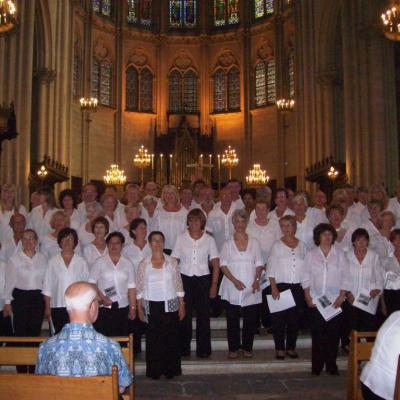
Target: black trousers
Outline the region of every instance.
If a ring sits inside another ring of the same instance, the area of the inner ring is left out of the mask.
[[[11,302],[13,313],[13,323],[15,336],[23,337],[26,336],[39,336],[41,332],[41,327],[44,314],[44,300],[40,290],[23,290],[15,288],[12,293],[13,301]],[[17,371],[21,373],[26,373],[29,368],[29,372],[34,372],[34,366],[17,366]],[[19,343],[15,345],[24,346],[24,343]]]
[[[377,395],[368,388],[365,384],[361,382],[361,387],[362,393],[364,400],[384,400],[383,398]]]
[[[193,311],[196,311],[196,351],[197,355],[211,355],[210,310],[209,293],[210,287],[210,275],[197,277],[195,276],[191,277],[181,274],[185,296],[185,308],[186,314],[184,319],[180,324],[181,355],[190,355],[190,346],[192,338],[192,323]]]
[[[354,306],[347,302],[347,304],[344,309],[345,310],[344,319],[344,325],[347,326],[348,331],[349,335],[352,329],[353,330],[368,332],[372,332],[376,331],[378,327],[376,314],[375,316]]]
[[[324,319],[316,308],[308,308],[311,328],[312,344],[312,372],[319,374],[323,369],[325,364],[327,372],[337,372],[337,367],[336,360],[337,358],[340,330],[342,322],[342,313],[328,321]]]
[[[266,295],[271,294],[271,290],[269,285],[267,288],[263,289],[262,294],[262,302],[260,308],[260,321],[263,327],[266,328],[270,328],[272,324],[271,314],[268,305]]]
[[[276,313],[271,313],[273,335],[275,344],[275,349],[280,351],[287,350],[294,350],[296,347],[296,343],[298,334],[300,318],[304,308],[304,292],[300,284],[292,284],[280,283],[276,285],[280,292],[287,290],[291,290],[296,306]]]
[[[165,312],[165,306],[164,302],[149,302],[150,314],[148,320],[148,327],[146,335],[146,376],[157,379],[164,374],[168,379],[181,374],[181,361],[179,339],[179,321],[178,312]]]
[[[394,311],[399,311],[400,309],[400,290],[384,290],[384,298],[386,305],[388,314],[387,316],[391,315]]]
[[[113,302],[110,308],[102,307],[99,309],[99,313],[98,318],[94,326],[97,331],[104,335],[109,337],[114,336],[126,336],[128,333],[128,321],[129,307],[119,308],[118,302]]]
[[[237,351],[241,348],[245,351],[252,352],[254,337],[257,327],[257,323],[259,315],[259,304],[242,307],[238,305],[233,305],[227,302],[226,303],[227,332],[229,352],[233,352]],[[241,315],[243,319],[242,342],[240,336],[240,319]]]
[[[59,333],[65,325],[69,323],[69,317],[67,311],[65,307],[60,307],[58,308],[51,308],[51,316],[55,331],[55,334]]]
[[[134,337],[134,354],[136,355],[142,352],[141,344],[142,337],[146,332],[147,328],[147,324],[139,319],[137,316],[134,320],[129,320],[128,318],[128,334],[129,334],[133,333]]]
[[[8,316],[9,317],[4,317],[3,311],[0,311],[0,336],[12,336],[13,332],[12,334],[11,318]],[[1,345],[1,337],[0,339],[0,347]]]

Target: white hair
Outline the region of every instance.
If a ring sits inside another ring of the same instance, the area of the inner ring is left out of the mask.
[[[69,296],[65,293],[65,299],[67,311],[84,311],[88,310],[90,306],[93,301],[97,296],[97,292],[93,286],[87,286],[82,292],[78,294],[74,294],[73,296]]]
[[[308,201],[306,195],[303,193],[299,193],[295,195],[292,200],[293,203],[298,204],[302,202],[304,202],[305,206],[308,207]]]

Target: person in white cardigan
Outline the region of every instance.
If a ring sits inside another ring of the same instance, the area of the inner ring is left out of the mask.
[[[222,300],[226,301],[226,310],[228,345],[229,349],[228,358],[234,359],[238,357],[238,351],[242,348],[244,357],[248,358],[252,357],[253,342],[259,316],[259,309],[261,301],[260,283],[260,278],[264,265],[261,254],[260,246],[257,240],[249,236],[246,231],[249,218],[247,212],[243,210],[235,210],[232,216],[232,221],[234,228],[233,237],[225,242],[220,255],[220,261],[221,269],[224,275],[219,291]],[[240,318],[241,314],[243,318],[243,324],[242,341],[240,337]]]

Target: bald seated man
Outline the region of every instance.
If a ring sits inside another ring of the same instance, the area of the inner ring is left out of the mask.
[[[111,375],[113,364],[118,367],[119,388],[121,393],[132,383],[133,377],[129,370],[121,351],[119,344],[113,340],[98,333],[92,325],[97,319],[99,306],[97,298],[97,291],[95,286],[86,282],[77,282],[70,285],[65,292],[66,309],[69,315],[70,323],[65,325],[59,333],[40,345],[35,373],[62,376],[72,376],[76,377],[85,376]]]

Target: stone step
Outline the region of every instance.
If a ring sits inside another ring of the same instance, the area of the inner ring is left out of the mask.
[[[285,358],[285,360],[275,360],[275,351],[253,350],[253,358],[248,359],[241,356],[237,359],[231,360],[227,358],[227,351],[214,351],[208,359],[203,359],[199,358],[194,355],[182,358],[182,373],[185,375],[198,375],[223,374],[227,373],[231,374],[254,373],[272,373],[283,372],[287,373],[298,372],[311,372],[311,349],[298,349],[299,358],[295,359]],[[140,376],[145,375],[145,356],[143,353],[136,356],[135,367],[135,373]],[[347,370],[347,357],[343,356],[339,356],[337,362],[339,370]]]

